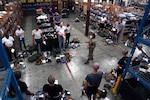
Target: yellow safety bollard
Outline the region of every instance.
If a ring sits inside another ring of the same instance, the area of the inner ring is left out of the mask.
[[[113,89],[112,90],[113,93],[116,93],[116,91],[120,82],[121,78],[121,76],[120,74],[117,78],[117,80]]]

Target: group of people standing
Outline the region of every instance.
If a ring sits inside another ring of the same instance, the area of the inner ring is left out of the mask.
[[[4,44],[5,49],[8,56],[9,61],[13,61],[13,55],[11,54],[14,54],[15,59],[18,59],[17,55],[17,51],[15,45],[15,41],[16,39],[19,45],[19,51],[26,51],[27,47],[26,48],[25,38],[25,34],[26,34],[24,30],[23,29],[20,25],[17,25],[16,29],[15,34],[14,33],[12,37],[9,32],[6,33],[2,39],[2,44]],[[58,39],[59,47],[60,51],[64,51],[65,49],[65,44],[69,44],[70,40],[70,38],[71,28],[69,23],[67,23],[66,27],[61,20],[61,18],[58,12],[58,9],[55,7],[53,11],[52,8],[50,8],[49,13],[50,20],[54,20],[52,22],[56,31],[56,32]],[[45,44],[46,46],[46,41],[43,34],[42,30],[40,29],[38,25],[32,30],[32,37],[33,43],[36,47],[37,54],[38,53],[40,53],[42,51],[46,51],[44,47]],[[23,45],[24,47],[24,48],[22,47]],[[40,50],[39,48],[40,46]]]
[[[65,49],[65,44],[69,44],[70,40],[70,32],[71,30],[70,25],[68,22],[66,26],[63,26],[63,22],[61,22],[59,26],[56,27],[56,34],[58,34],[59,47],[60,51],[64,51]]]
[[[2,39],[2,44],[4,45],[6,53],[7,53],[8,57],[8,58],[11,62],[13,59],[12,54],[14,54],[14,56],[17,60],[17,53],[15,48],[15,44],[14,43],[16,38],[18,41],[21,52],[23,50],[22,45],[23,43],[24,49],[26,49],[25,38],[25,31],[19,26],[21,25],[17,25],[17,26],[14,36],[11,36],[9,32],[5,33],[4,37]]]
[[[99,23],[98,30],[104,32],[108,33],[111,37],[112,41],[116,44],[118,44],[118,40],[121,33],[121,32],[123,25],[121,19],[118,19],[114,21],[109,21],[111,20],[107,18],[107,15],[103,14],[98,21],[99,21]]]

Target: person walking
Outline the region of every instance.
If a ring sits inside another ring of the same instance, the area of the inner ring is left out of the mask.
[[[4,37],[2,39],[2,43],[4,46],[6,53],[8,57],[9,61],[13,61],[12,55],[13,53],[16,60],[18,59],[14,45],[14,38],[8,34],[10,33],[8,32],[6,33],[5,33]]]
[[[19,26],[21,25],[17,25],[17,29],[16,29],[15,33],[17,37],[19,42],[20,49],[22,52],[22,43],[26,51],[25,37],[24,39],[25,35],[25,31]]]
[[[41,51],[43,51],[42,47],[44,46],[43,41],[44,43],[44,38],[41,28],[40,30],[38,26],[36,26],[36,28],[32,30],[32,37],[33,41],[36,46],[36,50],[38,54],[40,51],[38,46],[40,46]]]
[[[98,71],[98,70],[100,66],[98,62],[94,62],[92,67],[93,67],[92,73],[89,73],[86,77],[84,82],[83,91],[85,91],[86,95],[88,96],[88,100],[92,100],[91,99],[93,95],[93,100],[96,100],[96,93],[98,92],[98,88],[101,82],[102,76],[103,76],[103,72],[102,71]]]
[[[86,60],[85,64],[88,64],[90,60],[93,60],[93,53],[96,46],[96,35],[94,33],[90,33],[89,38],[90,38],[88,44],[88,48],[89,52],[87,62]]]

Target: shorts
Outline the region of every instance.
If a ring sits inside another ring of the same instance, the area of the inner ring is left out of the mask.
[[[92,95],[96,95],[96,94],[98,91],[98,87],[90,87],[88,86],[85,90],[86,95],[89,97]]]

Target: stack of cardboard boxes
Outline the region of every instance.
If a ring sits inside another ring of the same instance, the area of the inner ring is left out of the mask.
[[[20,22],[23,14],[22,13],[21,7],[17,1],[13,1],[15,2],[10,2],[6,4],[4,4],[4,11],[0,11],[0,36],[2,37],[5,33],[9,31],[9,33],[13,35],[16,28],[16,25],[21,23],[18,22]]]

